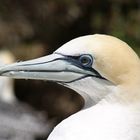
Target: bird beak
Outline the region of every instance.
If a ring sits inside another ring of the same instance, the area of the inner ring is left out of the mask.
[[[87,72],[83,69],[77,66],[72,64],[64,55],[54,53],[50,55],[36,59],[31,60],[27,61],[19,62],[5,66],[0,68],[0,74],[1,76],[5,76],[17,79],[33,79],[46,80],[60,82],[71,82],[82,78],[90,74],[92,72]]]

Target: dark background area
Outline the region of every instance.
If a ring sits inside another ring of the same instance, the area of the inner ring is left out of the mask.
[[[26,60],[39,57],[51,53],[58,48],[63,44],[72,39],[83,35],[99,33],[112,35],[117,37],[123,40],[133,47],[136,52],[140,54],[140,0],[0,0],[0,50],[9,50],[13,53],[16,58],[16,61],[22,60]],[[44,111],[47,117],[51,120],[55,120],[56,123],[61,122],[60,121],[81,108],[83,104],[81,97],[74,92],[68,89],[54,83],[47,82],[34,80],[15,80],[15,93],[18,99],[21,101],[29,104],[36,109],[40,111]]]

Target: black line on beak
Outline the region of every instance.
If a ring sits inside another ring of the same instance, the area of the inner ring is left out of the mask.
[[[78,58],[80,56],[69,56],[57,53],[54,54],[58,54],[64,57],[57,58],[49,61],[47,61],[29,64],[20,64],[18,65],[18,62],[17,65],[18,66],[30,66],[45,64],[59,60],[63,60],[68,62],[73,65],[80,68],[80,69],[84,69],[85,71],[89,71],[93,73],[93,75],[91,74],[87,74],[81,73],[82,74],[83,74],[85,75],[79,78],[69,82],[65,82],[65,83],[69,83],[73,82],[77,80],[80,80],[87,77],[94,77],[105,80],[109,81],[108,80],[100,75],[100,73],[99,73],[94,69],[91,67],[85,67],[79,63]],[[22,70],[18,69],[20,70],[7,70],[0,73],[0,75],[5,74],[3,73],[7,73],[11,71],[18,72],[22,71],[25,72],[74,72],[76,73],[75,71],[69,70]],[[81,74],[79,73],[81,72],[76,72],[78,73]]]

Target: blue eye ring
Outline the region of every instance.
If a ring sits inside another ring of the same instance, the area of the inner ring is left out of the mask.
[[[84,54],[80,56],[79,59],[80,64],[82,64],[82,66],[87,67],[91,67],[93,63],[93,59],[91,55],[87,54]]]

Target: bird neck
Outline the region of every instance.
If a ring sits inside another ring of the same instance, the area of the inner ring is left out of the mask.
[[[139,103],[140,99],[140,68],[138,69],[136,69],[130,72],[129,75],[130,76],[125,76],[123,77],[124,81],[123,83],[118,86],[121,90],[120,94],[117,95],[119,96],[124,99],[129,101],[132,102],[136,102],[138,101]]]
[[[109,101],[114,102],[118,102],[130,104],[139,102],[140,100],[140,66],[138,63],[135,67],[131,67],[130,70],[126,71],[125,73],[120,76],[117,77],[117,80],[119,80],[115,83],[117,91],[115,94],[112,94],[105,97],[106,100]]]
[[[88,77],[84,79],[81,79],[83,80],[73,82],[68,85],[70,88],[74,90],[78,93],[84,98],[85,104],[84,103],[84,108],[88,108],[96,104],[108,95],[110,94],[114,94],[115,93],[117,89],[113,84],[108,81],[104,80],[101,80],[97,78],[92,79],[94,78],[92,77]]]

